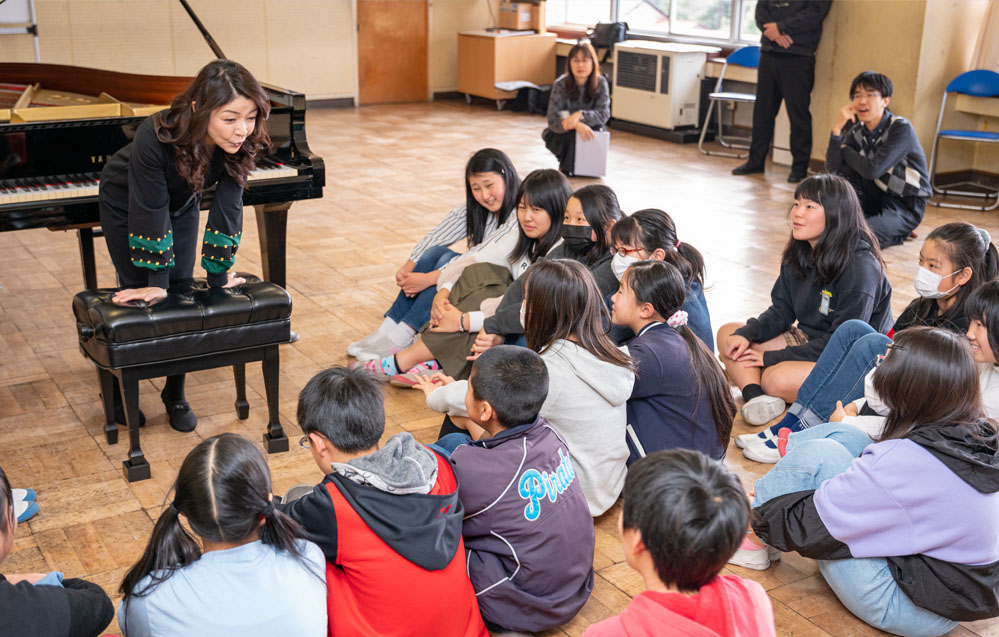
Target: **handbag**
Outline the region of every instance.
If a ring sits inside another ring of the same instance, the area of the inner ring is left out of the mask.
[[[599,22],[587,32],[587,36],[594,47],[606,49],[602,62],[605,62],[613,49],[615,43],[623,41],[627,39],[628,24],[625,22]]]

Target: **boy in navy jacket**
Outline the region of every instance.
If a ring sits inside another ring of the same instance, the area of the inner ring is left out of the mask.
[[[450,460],[460,485],[459,496],[465,512],[462,531],[468,556],[468,572],[488,628],[538,632],[566,623],[580,610],[593,588],[594,527],[588,506],[574,471],[567,446],[539,413],[548,391],[548,370],[541,356],[526,348],[499,345],[486,351],[474,363],[469,380],[454,382],[440,374],[436,378],[446,385],[442,388],[424,380],[426,393],[463,393],[468,419],[452,418],[467,425],[470,435],[452,434],[441,439],[437,445],[451,451]]]

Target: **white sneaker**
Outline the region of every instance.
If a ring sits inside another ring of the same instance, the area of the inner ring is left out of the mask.
[[[781,458],[779,451],[776,447],[772,448],[768,447],[765,441],[752,442],[743,448],[743,455],[747,458],[756,462],[768,464],[776,464]]]
[[[368,350],[371,344],[378,339],[379,335],[378,331],[377,331],[360,340],[349,344],[346,348],[346,353],[351,356],[356,357],[358,353]]]
[[[756,397],[745,403],[741,409],[741,415],[744,421],[749,425],[758,426],[764,425],[783,413],[786,408],[786,403],[781,398],[764,394]]]
[[[727,563],[755,570],[764,570],[768,569],[772,561],[778,561],[780,558],[780,552],[768,546],[757,546],[747,538],[742,541],[740,546]]]
[[[379,359],[407,348],[417,339],[415,333],[411,340],[401,345],[396,344],[386,337],[372,343],[366,350],[359,352],[355,355],[358,361],[363,361]]]

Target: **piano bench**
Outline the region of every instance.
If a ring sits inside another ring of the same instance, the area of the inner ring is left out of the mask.
[[[120,306],[110,301],[117,289],[98,289],[81,292],[74,297],[73,306],[82,353],[97,365],[105,417],[105,433],[108,444],[117,444],[118,428],[115,422],[113,393],[118,380],[131,446],[122,467],[126,478],[130,482],[151,478],[150,466],[140,447],[138,385],[141,380],[227,366],[233,366],[236,389],[236,411],[239,419],[248,419],[249,409],[245,391],[245,363],[261,361],[269,415],[264,441],[268,453],[287,451],[290,445],[279,420],[279,345],[291,341],[290,318],[292,303],[289,294],[281,287],[248,274],[239,274],[248,282],[232,289],[208,288],[204,280],[170,288],[167,298],[150,305]]]

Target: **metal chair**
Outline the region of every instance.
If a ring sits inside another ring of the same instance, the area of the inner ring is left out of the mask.
[[[728,65],[733,65],[755,69],[759,67],[760,53],[760,46],[747,46],[736,51],[727,57],[720,73],[713,92],[709,94],[709,104],[705,117],[698,144],[698,148],[703,154],[742,158],[748,157],[748,153],[743,153],[720,151],[711,151],[704,148],[703,144],[713,109],[717,114],[717,128],[716,139],[723,147],[748,150],[749,146],[743,137],[743,142],[727,141],[723,135],[722,107],[716,103],[720,102],[743,103],[754,104],[756,100],[756,93],[723,92],[723,82]]]
[[[931,186],[934,192],[945,196],[952,195],[981,198],[985,199],[982,205],[975,205],[930,201],[936,206],[986,211],[993,210],[999,207],[999,186],[992,190],[973,181],[960,181],[940,188],[935,182],[938,144],[940,139],[946,139],[969,142],[999,143],[999,132],[958,129],[942,129],[945,108],[949,93],[957,93],[975,97],[999,98],[999,73],[987,70],[973,70],[958,75],[947,85],[942,100],[936,126],[929,168]],[[953,190],[952,186],[972,186],[982,190]],[[988,200],[995,199],[990,206]]]

